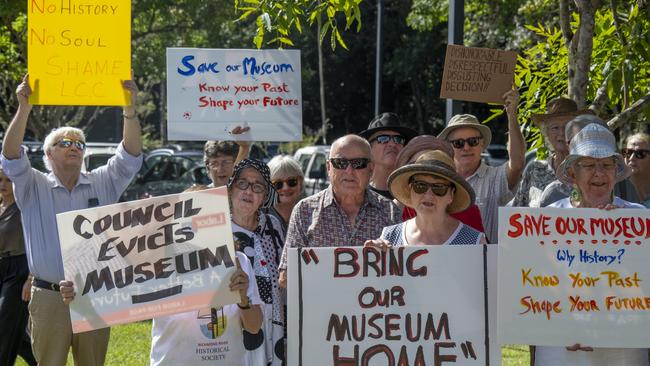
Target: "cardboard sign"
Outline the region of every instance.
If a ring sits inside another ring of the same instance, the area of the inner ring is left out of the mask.
[[[261,141],[300,141],[302,137],[301,67],[299,50],[256,50],[167,48],[167,78],[168,134],[170,140],[238,140]],[[232,135],[228,132],[237,126],[247,126],[251,128],[249,132],[239,135]]]
[[[468,47],[450,44],[447,47],[442,81],[440,98],[444,98],[477,102],[504,104],[503,94],[512,89],[517,53],[515,52],[483,48]]]
[[[500,342],[554,346],[566,346],[578,343],[595,347],[618,347],[645,348],[650,346],[650,340],[647,336],[650,325],[650,233],[650,211],[637,209],[618,209],[610,211],[594,209],[571,209],[549,208],[544,209],[500,208],[499,213],[499,338]]]
[[[490,279],[490,273],[495,273],[496,248],[492,246],[467,245],[463,246],[411,246],[395,248],[384,254],[374,248],[351,247],[290,249],[288,267],[288,349],[289,365],[445,365],[500,365],[500,353],[493,336],[487,337],[492,331],[497,309],[489,303],[496,300],[496,278]],[[487,312],[491,321],[485,321]]]
[[[114,325],[207,307],[217,307],[239,301],[239,294],[229,290],[229,278],[236,268],[227,194],[225,186],[214,189],[159,197],[58,214],[57,222],[66,279],[74,281],[76,297],[70,305],[73,333],[82,332]]]
[[[131,0],[110,0],[86,2],[80,2],[72,0],[28,0],[28,64],[29,80],[32,91],[29,103],[44,105],[128,105],[130,100],[120,81],[131,79]]]

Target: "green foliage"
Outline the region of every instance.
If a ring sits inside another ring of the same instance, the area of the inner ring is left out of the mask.
[[[299,148],[307,146],[316,145],[318,141],[322,137],[317,133],[308,133],[303,133],[303,137],[301,141],[296,141],[284,143],[280,144],[278,151],[280,153],[293,155]]]
[[[519,48],[523,45],[527,45],[529,41],[528,34],[522,33],[523,25],[534,21],[538,22],[552,19],[558,15],[557,2],[553,0],[465,0],[464,43],[468,45],[495,48]],[[432,31],[436,26],[447,24],[448,14],[448,0],[413,0],[410,13],[407,18],[407,24],[414,29],[423,32]]]
[[[176,0],[172,2],[165,0],[133,0],[132,5],[132,49],[134,74],[140,90],[138,107],[137,111],[143,122],[144,130],[157,138],[157,129],[151,127],[158,125],[163,116],[164,94],[162,90],[166,81],[166,69],[165,48],[173,47],[243,48],[252,29],[235,24],[232,20],[236,16],[229,0]],[[0,10],[0,84],[1,101],[0,106],[0,127],[6,129],[16,109],[15,89],[20,82],[27,69],[27,1],[11,1],[4,2]],[[85,107],[63,106],[53,107],[35,106],[31,113],[28,128],[35,137],[41,138],[53,128],[62,125],[77,125],[83,128],[90,127],[98,121],[107,122],[106,116],[111,115],[115,107]]]
[[[356,24],[357,33],[361,28],[361,13],[360,6],[361,0],[325,0],[321,1],[299,0],[234,0],[235,8],[239,16],[236,22],[243,22],[250,19],[255,19],[256,31],[253,40],[254,45],[259,48],[266,44],[281,48],[288,46],[293,47],[296,33],[300,34],[305,24],[312,26],[322,21],[322,25],[319,37],[321,43],[329,35],[331,49],[335,51],[337,44],[344,48],[349,49],[343,38],[341,32],[349,29]]]
[[[610,7],[603,8],[596,12],[593,40],[592,65],[590,70],[587,97],[588,101],[592,101],[598,97],[599,88],[604,88],[609,101],[605,110],[600,111],[599,115],[606,120],[627,107],[650,91],[650,59],[648,51],[650,44],[650,7],[640,12],[635,1],[627,1],[622,4],[628,11],[618,9],[619,30],[614,21],[614,13]],[[520,121],[533,148],[543,148],[542,137],[538,129],[529,123],[531,113],[543,113],[549,100],[567,94],[568,66],[568,52],[561,33],[557,26],[537,24],[525,26],[538,41],[524,51],[518,59],[515,75],[515,82],[520,88],[521,100],[519,108]],[[575,33],[578,26],[578,18],[575,12],[571,25]],[[497,116],[502,111],[494,111],[493,117]],[[539,149],[541,155],[545,154],[544,149]]]
[[[106,365],[145,365],[149,364],[149,354],[151,346],[151,320],[127,324],[111,327],[111,331],[107,355],[106,356]],[[19,357],[15,366],[23,366],[28,365]],[[73,365],[72,353],[69,353],[66,365]]]

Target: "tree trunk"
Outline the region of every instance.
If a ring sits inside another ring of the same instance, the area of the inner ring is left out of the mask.
[[[576,0],[580,21],[578,29],[576,33],[571,40],[571,46],[568,53],[569,61],[569,97],[577,103],[579,108],[583,108],[586,103],[586,97],[593,46],[593,38],[595,19],[595,10],[590,0]]]

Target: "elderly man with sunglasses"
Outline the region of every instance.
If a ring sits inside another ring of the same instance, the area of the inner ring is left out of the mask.
[[[454,149],[454,160],[457,171],[472,187],[476,194],[476,202],[481,212],[486,235],[490,243],[496,243],[498,238],[498,207],[506,204],[515,194],[524,166],[526,145],[517,120],[517,109],[519,94],[515,89],[504,94],[503,98],[508,119],[509,142],[507,145],[509,160],[501,166],[495,167],[489,166],[482,161],[481,154],[490,143],[492,134],[488,126],[480,123],[475,116],[467,114],[456,115],[451,118],[447,126],[437,137],[449,141]]]
[[[367,129],[358,134],[370,142],[371,150],[371,155],[374,166],[373,172],[370,181],[369,189],[389,199],[394,199],[388,189],[388,176],[395,170],[397,161],[397,155],[401,150],[413,137],[417,136],[417,132],[410,128],[403,126],[398,116],[393,113],[382,113],[374,118],[370,123]]]
[[[401,210],[390,200],[368,189],[368,185],[374,166],[371,156],[371,149],[367,140],[355,135],[347,135],[338,139],[332,144],[327,165],[327,171],[331,183],[328,188],[299,202],[294,209],[291,216],[280,266],[280,285],[286,286],[287,248],[312,247],[360,246],[367,240],[375,239],[381,234],[383,227],[392,225],[401,221]]]
[[[135,108],[137,88],[133,80],[123,81],[123,88],[130,96],[130,105],[123,108],[123,140],[115,154],[106,165],[89,172],[81,172],[86,137],[79,128],[63,127],[53,130],[44,141],[44,160],[51,173],[45,174],[31,168],[29,160],[21,146],[32,107],[28,100],[31,91],[27,75],[16,91],[19,104],[17,112],[6,132],[0,160],[6,174],[14,182],[16,202],[21,210],[29,268],[33,275],[31,300],[29,306],[32,328],[32,348],[39,365],[65,365],[71,345],[75,364],[84,365],[103,365],[108,345],[109,328],[82,333],[72,334],[69,309],[62,299],[59,284],[65,279],[55,214],[64,212],[111,204],[116,202],[142,165],[141,142],[141,131]]]

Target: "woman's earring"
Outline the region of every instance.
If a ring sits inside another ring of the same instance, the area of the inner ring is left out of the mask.
[[[582,198],[582,195],[580,190],[578,186],[574,184],[572,187],[570,194],[570,197],[571,201],[578,202],[580,202]]]

